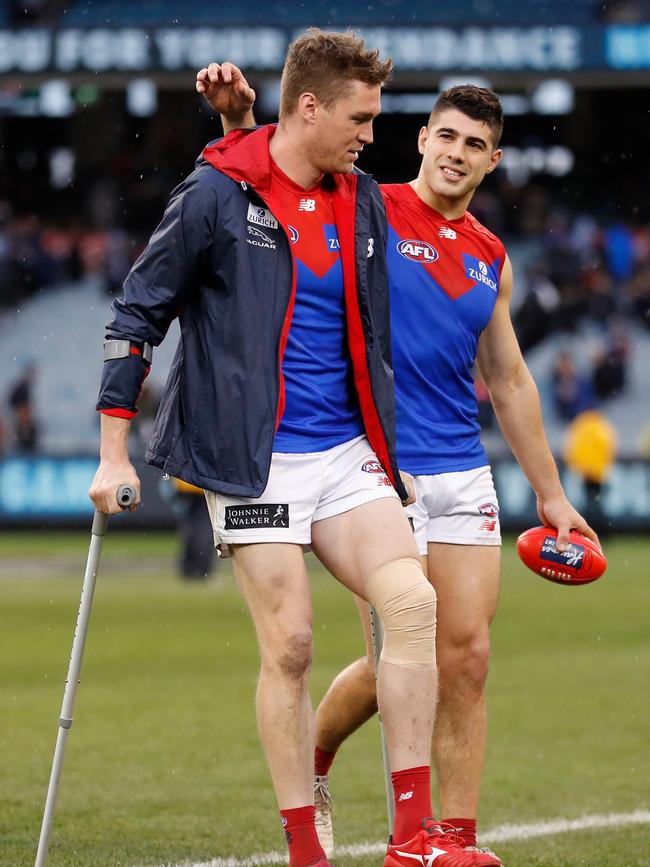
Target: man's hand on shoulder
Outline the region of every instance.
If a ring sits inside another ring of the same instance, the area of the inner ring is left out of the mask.
[[[232,63],[226,61],[222,64],[212,63],[198,72],[196,78],[196,89],[198,93],[202,94],[213,109],[221,115],[225,133],[237,128],[246,128],[256,125],[252,110],[256,97],[255,91],[251,88],[241,70]]]
[[[140,504],[140,481],[132,464],[128,461],[114,461],[102,460],[99,466],[89,490],[89,496],[98,511],[107,514],[116,514],[123,511],[117,500],[117,491],[121,485],[127,485],[132,488],[136,494],[134,503],[128,507],[128,511],[134,511]]]

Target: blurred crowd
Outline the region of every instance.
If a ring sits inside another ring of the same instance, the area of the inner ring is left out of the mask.
[[[630,354],[629,328],[633,321],[650,330],[650,226],[559,209],[545,190],[532,184],[517,191],[517,203],[509,202],[507,190],[478,192],[472,207],[474,214],[505,239],[514,259],[519,292],[514,305],[514,322],[523,351],[528,352],[552,335],[575,332],[587,325],[598,338],[590,346],[589,370],[575,363],[570,351],[558,351],[550,377],[557,420],[570,423],[579,413],[625,392]],[[33,293],[90,276],[100,277],[108,294],[118,293],[130,267],[146,241],[144,234],[118,227],[95,229],[78,222],[59,225],[42,221],[34,214],[14,214],[8,200],[0,201],[0,308],[13,309]],[[15,441],[24,450],[36,437],[25,432],[29,422],[19,425],[16,419],[28,401],[8,396],[8,405],[14,417]],[[478,388],[482,422],[489,427],[492,423],[488,396],[479,382]],[[4,441],[9,437],[5,420]],[[29,391],[24,386],[19,395]]]
[[[539,212],[532,226],[525,226],[520,236],[528,241],[526,270],[523,276],[526,282],[527,294],[516,315],[516,324],[522,348],[527,351],[552,332],[574,330],[584,321],[611,332],[613,353],[620,354],[624,340],[622,321],[638,321],[650,330],[650,226],[638,224],[623,220],[599,219],[591,214],[551,210],[545,215]]]
[[[624,393],[628,385],[632,348],[632,332],[640,328],[650,334],[650,225],[606,214],[572,211],[542,186],[532,183],[512,192],[504,184],[498,194],[479,192],[471,208],[476,216],[505,239],[514,262],[517,292],[513,304],[513,321],[524,355],[551,340],[558,347],[548,376],[556,421],[569,424],[583,411],[599,406]],[[488,427],[493,422],[487,392],[479,382],[478,390],[481,412]],[[579,357],[573,357],[570,337],[581,336]]]
[[[27,363],[11,386],[6,397],[6,416],[3,412],[5,408],[0,402],[0,458],[6,450],[18,454],[29,455],[37,452],[39,444],[39,427],[34,402],[33,388],[37,370],[33,364]]]
[[[13,308],[34,293],[45,288],[72,282],[91,275],[102,276],[108,293],[119,290],[134,258],[133,246],[126,232],[117,228],[95,230],[84,226],[80,223],[59,225],[44,222],[34,213],[15,215],[8,201],[0,201],[0,307]]]

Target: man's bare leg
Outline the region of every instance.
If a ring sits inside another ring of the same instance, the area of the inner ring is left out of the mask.
[[[312,628],[311,594],[301,546],[285,544],[253,544],[233,547],[233,566],[240,588],[249,608],[257,633],[261,658],[261,666],[256,701],[258,726],[280,810],[299,808],[313,803],[313,717],[308,690],[308,681],[312,657]]]
[[[434,762],[437,774],[441,817],[476,818],[485,752],[487,726],[484,690],[489,661],[489,627],[495,613],[499,592],[500,548],[496,546],[471,546],[435,543],[428,543],[428,577],[436,589],[438,600],[438,625],[437,644],[440,686],[433,747]]]
[[[367,655],[356,660],[337,675],[316,709],[316,745],[325,752],[334,754],[346,739],[377,712],[376,676],[369,607],[366,600],[355,594],[354,600],[357,607],[363,631]],[[428,563],[426,556],[420,556],[423,574],[427,575]]]
[[[312,528],[312,547],[318,558],[334,576],[357,595],[367,599],[366,586],[369,578],[379,567],[405,557],[418,558],[413,536],[400,504],[394,499],[386,498],[377,500],[331,518],[315,523]],[[393,771],[429,763],[436,690],[436,670],[422,671],[380,661],[377,683],[377,699],[382,715]],[[404,707],[409,707],[409,713],[404,713]]]
[[[396,804],[395,839],[399,844],[419,832],[422,819],[432,814],[429,777],[430,751],[436,694],[435,649],[435,597],[421,571],[411,530],[399,503],[393,499],[381,499],[358,507],[340,515],[315,523],[312,527],[312,547],[323,564],[346,586],[359,596],[379,604],[374,598],[392,585],[393,573],[400,585],[396,597],[413,585],[399,600],[399,607],[412,618],[416,612],[420,623],[428,623],[421,634],[428,636],[429,658],[423,666],[395,657],[393,662],[382,657],[378,666],[377,698],[382,717],[390,761]],[[411,630],[416,621],[402,633],[398,628],[399,618],[387,603],[383,618],[385,630],[393,642],[404,637],[409,645],[417,634]],[[402,564],[407,564],[407,573],[401,573]],[[385,655],[390,645],[387,640],[384,646]],[[415,606],[410,608],[411,597]]]

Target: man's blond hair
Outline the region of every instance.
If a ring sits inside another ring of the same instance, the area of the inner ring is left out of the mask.
[[[292,114],[296,110],[300,96],[304,93],[313,93],[325,107],[330,108],[343,94],[348,84],[356,80],[371,85],[385,85],[393,70],[392,59],[380,60],[378,49],[370,50],[365,48],[364,41],[352,33],[326,32],[311,27],[305,34],[290,45],[283,71],[281,83],[280,117]]]

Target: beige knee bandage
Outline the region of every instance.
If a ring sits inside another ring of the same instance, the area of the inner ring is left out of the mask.
[[[378,613],[384,629],[384,639],[381,657],[383,661],[411,669],[422,670],[434,670],[436,666],[435,638],[436,634],[436,596],[433,588],[424,575],[418,561],[413,558],[402,558],[386,564],[378,569],[369,577],[367,585],[367,597]]]

